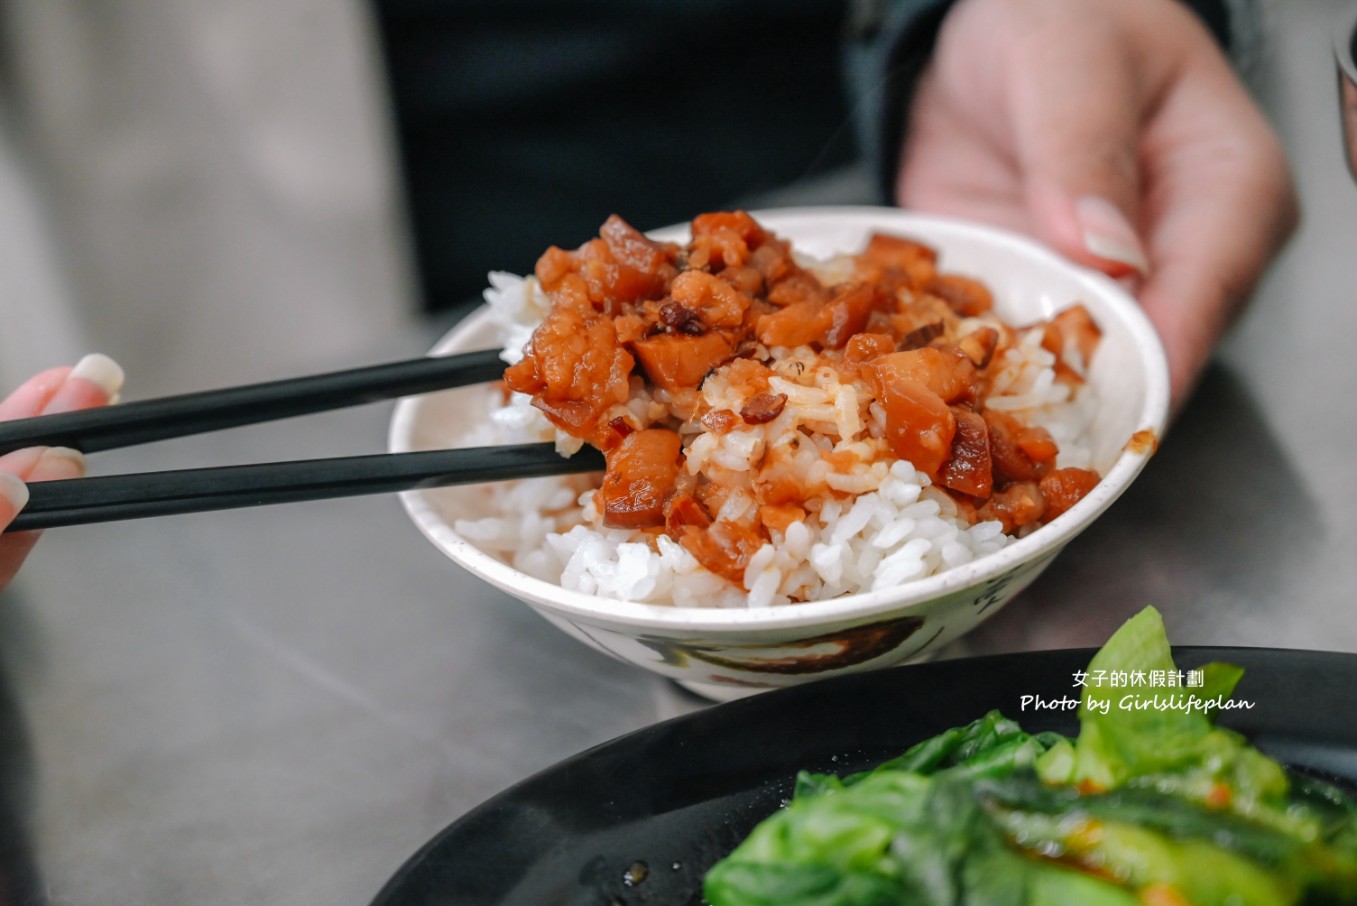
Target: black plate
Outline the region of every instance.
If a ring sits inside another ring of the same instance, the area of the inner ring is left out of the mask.
[[[380,892],[372,906],[523,904],[527,906],[697,906],[704,873],[788,796],[799,769],[841,773],[865,769],[928,737],[997,708],[1032,732],[1051,729],[1072,735],[1077,726],[1073,710],[1020,710],[1021,695],[1078,698],[1073,674],[1086,666],[1094,650],[1070,650],[950,661],[871,672],[766,693],[660,723],[579,754],[507,790],[453,823],[411,858]],[[1234,699],[1255,707],[1227,712],[1222,721],[1289,766],[1353,789],[1357,772],[1357,655],[1263,649],[1177,648],[1174,659],[1183,667],[1222,659],[1247,668]]]

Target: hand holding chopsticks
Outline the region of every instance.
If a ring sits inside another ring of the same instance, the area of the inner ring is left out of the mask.
[[[550,443],[362,456],[87,478],[31,484],[28,504],[6,531],[12,531],[395,491],[424,487],[601,470],[604,459],[590,447],[567,459],[558,455]],[[311,376],[121,404],[112,407],[0,422],[0,454],[32,446],[65,446],[89,453],[330,410],[498,379],[505,366],[494,349],[441,357],[430,357]]]

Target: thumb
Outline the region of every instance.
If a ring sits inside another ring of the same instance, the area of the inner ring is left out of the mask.
[[[0,470],[0,530],[9,524],[27,503],[29,499],[29,491],[26,484],[19,476],[7,471]]]
[[[38,532],[29,532],[16,535],[0,535],[0,590],[8,584],[37,540]],[[9,525],[30,499],[28,488],[21,478],[11,472],[0,469],[0,529]]]
[[[26,448],[0,457],[0,529],[9,526],[29,501],[30,493],[27,483],[78,478],[85,474],[85,461],[83,455],[76,450],[58,447]],[[32,530],[11,534],[0,535],[0,589],[4,588],[18,571],[40,536],[40,531]]]
[[[1022,76],[1012,84],[1011,112],[1017,170],[1024,200],[1035,235],[1073,260],[1116,277],[1148,273],[1148,260],[1136,227],[1139,218],[1141,191],[1139,153],[1142,114],[1141,80],[1135,77],[1124,46],[1111,36],[1085,30],[1082,40],[1070,35],[1064,40],[1043,42],[1040,65],[1018,66]]]

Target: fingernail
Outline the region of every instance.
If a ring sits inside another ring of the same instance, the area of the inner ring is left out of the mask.
[[[1083,196],[1076,204],[1076,212],[1080,222],[1085,248],[1093,255],[1148,276],[1149,265],[1144,248],[1130,223],[1119,209],[1107,200],[1096,196]],[[1111,276],[1119,276],[1125,273],[1112,271]]]
[[[8,472],[0,472],[0,494],[11,506],[15,513],[21,511],[28,501],[30,496],[28,487],[18,476]]]
[[[41,456],[28,474],[30,481],[49,481],[83,477],[86,471],[86,461],[84,456],[79,450],[63,447],[49,447],[44,450]]]
[[[124,370],[111,358],[103,354],[96,353],[83,356],[70,372],[68,379],[82,378],[104,389],[110,398],[116,397],[124,382]]]

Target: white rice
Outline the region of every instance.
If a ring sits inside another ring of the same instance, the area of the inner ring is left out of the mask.
[[[491,517],[457,520],[455,529],[473,543],[527,573],[574,590],[621,600],[691,607],[771,607],[896,586],[956,567],[999,550],[1013,540],[996,521],[967,524],[950,496],[905,461],[884,459],[884,441],[869,436],[869,421],[884,421],[879,405],[861,406],[855,387],[840,382],[832,369],[815,366],[811,349],[779,350],[770,390],[788,396],[782,412],[769,423],[686,437],[686,468],[738,487],[751,481],[751,464],[776,460],[823,494],[807,497],[808,517],[777,533],[748,561],[742,589],[707,570],[674,539],[603,527],[586,478],[578,476],[495,483],[478,490]],[[1047,429],[1061,449],[1057,467],[1091,467],[1083,433],[1095,404],[1086,384],[1072,399],[1068,384],[1054,380],[1055,357],[1041,346],[1040,331],[1032,330],[990,366],[994,389],[985,404]],[[562,452],[576,451],[581,442],[555,429],[524,395],[515,393],[503,405],[498,393],[486,392],[483,413],[467,413],[472,428],[459,439],[465,445],[555,441]],[[514,363],[551,304],[534,279],[493,272],[484,295],[502,339],[504,361]],[[712,408],[740,409],[739,393],[717,373],[707,379],[699,391]],[[733,492],[716,518],[734,518],[756,505],[752,493]],[[639,413],[656,403],[642,390],[627,405]],[[823,456],[831,452],[853,466],[835,468]],[[857,495],[837,499],[830,491]],[[817,432],[810,439],[799,427]]]

